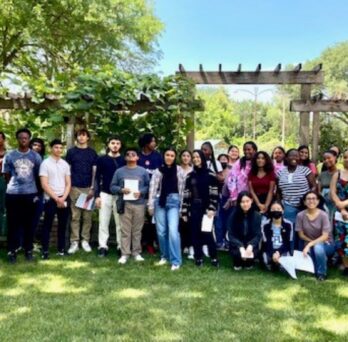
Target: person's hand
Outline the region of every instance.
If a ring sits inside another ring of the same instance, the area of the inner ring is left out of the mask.
[[[215,211],[209,210],[208,209],[207,214],[208,218],[210,218],[214,217],[215,213]]]
[[[244,247],[240,247],[240,250],[239,248],[241,256],[244,261],[246,259],[242,256],[246,253],[246,251]]]
[[[339,201],[336,206],[338,206],[336,207],[340,210],[344,210],[346,207],[345,201]]]
[[[231,199],[230,197],[226,202],[224,206],[223,205],[223,209],[227,210],[236,204],[236,201]]]
[[[280,253],[277,251],[273,254],[272,259],[275,263],[279,263]]]
[[[96,208],[100,209],[101,207],[101,199],[99,196],[97,199],[96,197],[95,204]]]
[[[135,199],[139,199],[141,195],[141,193],[139,192],[133,192],[133,195]]]
[[[262,213],[262,214],[266,212],[266,206],[265,205],[260,203],[258,206],[260,213]]]
[[[342,209],[344,210],[341,210],[341,213],[344,220],[348,220],[348,211],[346,209]]]
[[[94,189],[89,189],[86,199],[88,201],[94,197]]]
[[[148,212],[150,216],[153,216],[154,214],[154,209],[150,209],[149,207]]]
[[[57,207],[60,208],[64,208],[65,206],[65,201],[62,197],[58,197],[56,201]]]
[[[183,216],[182,219],[183,221],[187,223],[188,221],[188,220],[187,216]]]
[[[307,244],[303,250],[303,254],[306,258],[309,252],[311,247],[310,244]]]
[[[126,188],[122,188],[121,191],[123,194],[128,194],[132,191],[130,189]]]
[[[246,255],[250,257],[251,257],[253,252],[253,246],[252,245],[248,245],[246,251]]]

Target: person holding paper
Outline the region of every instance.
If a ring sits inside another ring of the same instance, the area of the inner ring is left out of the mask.
[[[331,223],[330,225],[328,214],[324,211],[318,208],[319,202],[319,196],[315,191],[310,191],[304,196],[303,201],[306,209],[297,215],[296,226],[296,230],[299,235],[300,241],[304,242],[303,256],[306,256],[309,252],[311,255],[314,263],[316,276],[319,281],[325,280],[327,275],[327,259],[335,253],[335,247],[333,241]]]
[[[122,255],[118,261],[118,263],[123,264],[127,263],[128,259],[132,255],[136,261],[145,261],[141,255],[141,234],[144,222],[145,210],[145,197],[148,192],[149,184],[149,174],[144,168],[137,165],[137,162],[139,158],[137,149],[133,148],[128,148],[125,152],[125,157],[126,165],[116,170],[110,185],[110,190],[113,195],[123,196],[125,202],[124,213],[120,214],[121,228],[121,251]]]
[[[51,155],[41,163],[39,174],[42,188],[44,191],[44,220],[42,232],[42,259],[46,261],[49,257],[49,247],[50,233],[55,215],[57,215],[58,221],[58,256],[65,256],[65,235],[70,209],[68,203],[68,199],[71,187],[70,167],[68,163],[64,160],[61,157],[63,150],[63,144],[59,139],[55,139],[50,143],[51,151]]]
[[[244,267],[247,269],[253,268],[254,259],[256,258],[259,250],[259,245],[261,238],[261,215],[257,212],[253,206],[253,202],[252,195],[246,191],[242,191],[238,196],[235,210],[230,217],[228,223],[228,233],[230,244],[230,252],[233,259],[234,270],[239,271]]]
[[[192,160],[194,167],[193,171],[187,176],[184,191],[182,209],[182,216],[183,220],[189,223],[194,249],[195,264],[198,266],[203,266],[203,255],[202,246],[207,245],[208,247],[211,263],[214,267],[218,267],[219,263],[217,257],[217,251],[212,230],[212,226],[210,231],[202,231],[202,226],[203,216],[206,215],[212,220],[217,210],[218,200],[218,182],[214,173],[210,171],[207,167],[205,156],[201,150],[194,150]]]
[[[343,154],[343,166],[344,168],[333,175],[330,185],[330,194],[332,199],[335,204],[336,208],[336,212],[335,217],[340,217],[335,219],[335,236],[336,244],[338,249],[338,253],[342,259],[342,263],[344,267],[343,275],[348,276],[348,149]]]
[[[275,271],[279,269],[279,261],[280,257],[290,255],[291,247],[291,243],[293,235],[292,223],[283,217],[284,212],[284,208],[281,202],[273,202],[270,207],[269,214],[270,219],[262,223],[262,250],[263,262],[268,270]]]
[[[151,179],[150,185],[148,205],[148,209],[150,216],[155,216],[156,227],[161,255],[161,260],[156,264],[160,266],[170,262],[172,271],[178,270],[182,264],[181,249],[181,244],[179,232],[179,216],[181,201],[185,179],[185,174],[177,166],[175,162],[177,154],[173,148],[167,148],[164,152],[164,163],[153,175]]]

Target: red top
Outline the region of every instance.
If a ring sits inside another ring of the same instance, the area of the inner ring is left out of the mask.
[[[264,195],[268,193],[270,186],[270,182],[274,182],[276,181],[276,177],[273,171],[272,173],[267,174],[261,178],[250,173],[249,174],[248,179],[251,183],[254,191],[257,196],[262,195]]]

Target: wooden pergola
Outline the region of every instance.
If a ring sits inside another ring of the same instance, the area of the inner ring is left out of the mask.
[[[185,76],[191,80],[196,84],[209,85],[231,85],[235,84],[244,85],[301,85],[301,103],[306,103],[311,100],[311,91],[314,85],[322,85],[324,80],[324,76],[321,63],[311,70],[307,71],[302,70],[302,63],[295,66],[293,70],[282,71],[282,67],[280,63],[271,71],[262,71],[262,67],[259,63],[254,71],[242,71],[242,66],[240,63],[236,71],[224,71],[220,63],[217,71],[206,71],[200,63],[198,71],[186,71],[183,65],[179,63],[179,70],[175,73]],[[302,106],[299,110],[295,110],[300,112],[300,117],[299,140],[300,144],[309,144],[310,113],[312,108]],[[319,127],[319,115],[313,115],[313,127]],[[318,142],[319,128],[313,131],[313,146],[314,141]],[[194,141],[194,131],[192,131],[189,141]],[[313,157],[317,159],[317,154]]]

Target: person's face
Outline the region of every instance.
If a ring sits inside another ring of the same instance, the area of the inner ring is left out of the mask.
[[[315,194],[311,193],[307,195],[305,199],[305,204],[308,209],[313,209],[317,207],[319,203],[319,199],[318,198]]]
[[[151,142],[147,145],[148,149],[152,151],[155,150],[157,144],[156,143],[156,139],[154,138],[152,138]]]
[[[325,153],[324,156],[323,162],[326,167],[329,168],[333,168],[331,167],[335,166],[336,162],[336,157],[334,156],[330,153]]]
[[[88,143],[89,139],[87,134],[86,133],[82,133],[77,136],[77,141],[80,145],[84,145],[84,144]]]
[[[256,162],[257,166],[260,168],[265,166],[266,162],[265,156],[263,154],[259,154],[257,157]]]
[[[134,151],[128,151],[126,154],[125,158],[127,162],[137,162],[139,158],[138,157],[137,153]]]
[[[219,158],[219,162],[222,164],[225,164],[226,163],[227,165],[228,161],[228,160],[226,156],[222,156]]]
[[[108,144],[108,147],[111,152],[115,154],[119,152],[121,148],[121,141],[115,139],[111,140]]]
[[[1,134],[0,135],[0,146],[4,146],[5,142],[5,140]]]
[[[196,152],[194,152],[193,155],[192,159],[193,165],[197,167],[201,167],[202,165],[202,161],[199,154]]]
[[[228,153],[228,154],[232,161],[236,161],[239,157],[239,150],[237,148],[233,147],[234,148],[231,148],[229,152]]]
[[[192,160],[190,153],[186,152],[184,152],[181,156],[181,163],[184,165],[190,165],[191,163],[191,158]]]
[[[207,159],[211,159],[210,158],[212,154],[212,152],[209,146],[207,145],[203,145],[201,149],[204,155]]]
[[[284,213],[284,211],[281,205],[277,203],[275,203],[271,206],[270,211],[273,212],[280,212]]]
[[[61,157],[61,156],[63,153],[63,145],[59,144],[54,144],[56,145],[53,145],[51,149],[52,153],[55,157]]]
[[[285,156],[285,155],[282,150],[281,150],[277,148],[277,149],[274,150],[273,155],[273,159],[275,159],[277,163],[281,163],[284,160]]]
[[[309,156],[309,150],[305,148],[303,148],[303,149],[299,151],[299,154],[300,160],[305,161],[303,160],[308,160]]]
[[[20,147],[24,148],[28,148],[30,143],[30,137],[28,133],[23,132],[18,135],[17,140]]]
[[[343,158],[343,164],[345,169],[348,169],[348,151],[346,151],[345,153],[344,151]]]
[[[37,142],[34,142],[32,145],[32,150],[34,150],[36,152],[40,154],[42,150],[42,146],[41,143]]]
[[[171,166],[175,163],[176,155],[174,151],[166,151],[164,155],[164,161],[167,166]]]
[[[299,161],[299,152],[294,150],[290,152],[287,158],[288,165],[293,166],[297,166]]]
[[[256,152],[252,146],[253,145],[247,144],[243,147],[244,156],[245,156],[247,160],[253,159],[252,158],[255,153]]]
[[[252,203],[252,199],[247,196],[243,196],[241,200],[241,201],[240,205],[242,210],[245,212],[249,211],[250,207],[251,209]]]

